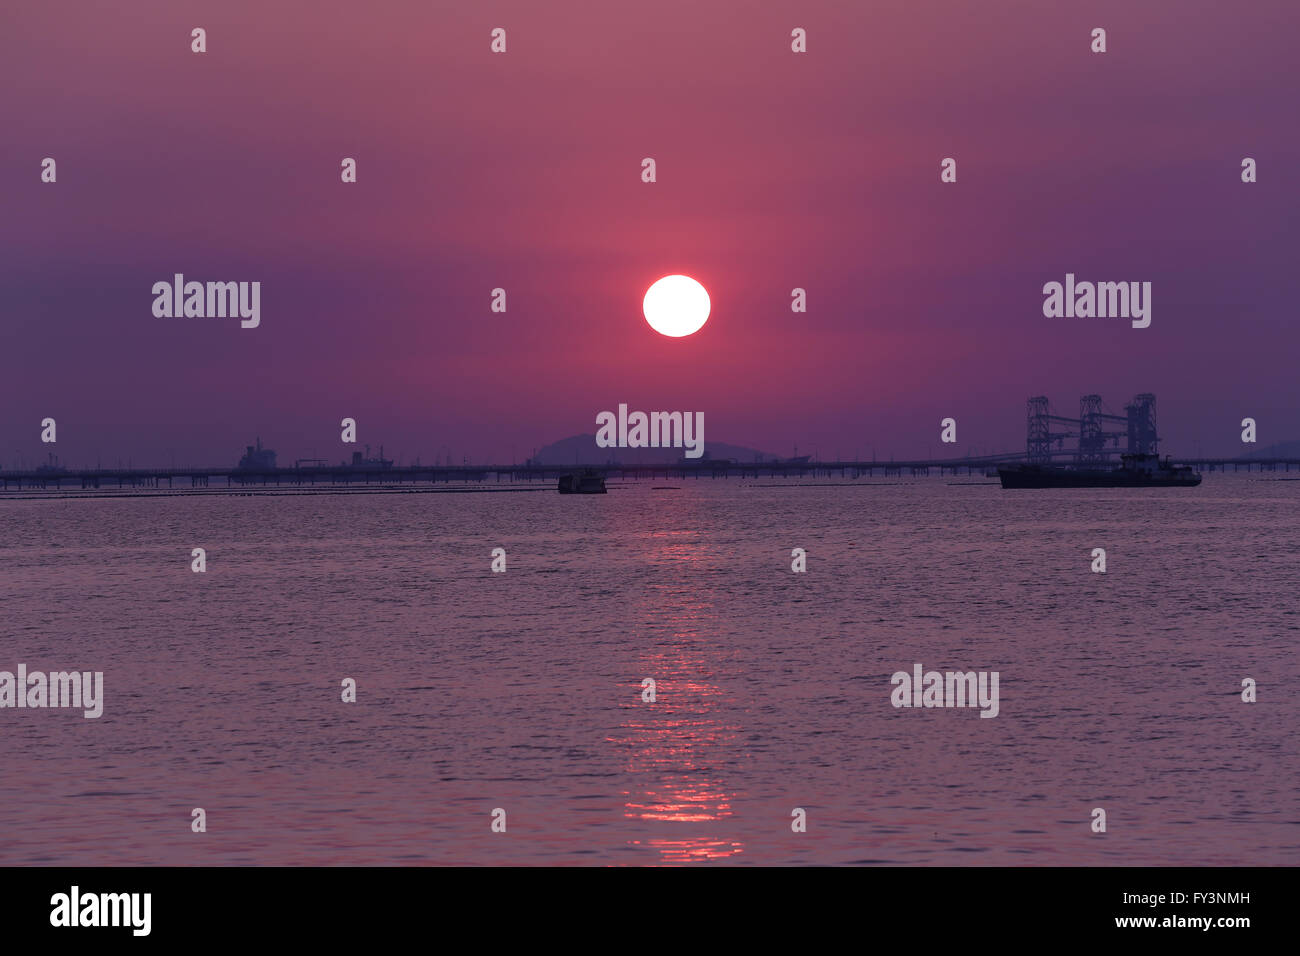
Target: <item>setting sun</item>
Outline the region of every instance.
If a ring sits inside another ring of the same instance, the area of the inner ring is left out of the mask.
[[[648,290],[643,301],[643,309],[646,320],[653,329],[663,335],[673,337],[683,337],[698,331],[708,319],[711,306],[707,292],[699,282],[685,275],[669,275],[658,280]]]

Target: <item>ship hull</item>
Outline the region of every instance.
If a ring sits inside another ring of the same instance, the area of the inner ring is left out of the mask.
[[[1086,488],[1116,487],[1121,488],[1194,487],[1201,483],[1201,476],[1197,474],[1185,475],[1151,475],[1127,472],[1121,468],[1113,471],[1029,468],[1021,469],[999,468],[998,472],[1003,489]]]
[[[561,494],[607,494],[604,478],[597,475],[565,475],[560,477],[557,490]]]

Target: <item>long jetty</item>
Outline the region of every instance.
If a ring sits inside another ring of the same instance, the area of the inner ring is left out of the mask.
[[[998,465],[1026,461],[1025,453],[942,459],[890,461],[782,461],[748,462],[706,458],[659,464],[613,464],[433,465],[392,466],[348,465],[246,469],[225,467],[197,468],[62,469],[47,466],[29,470],[0,471],[0,491],[32,489],[175,488],[240,488],[312,486],[393,485],[490,482],[555,482],[561,475],[590,470],[608,479],[795,478],[824,477],[846,479],[881,476],[983,475]],[[1300,470],[1300,458],[1170,458],[1176,464],[1190,465],[1203,472]]]

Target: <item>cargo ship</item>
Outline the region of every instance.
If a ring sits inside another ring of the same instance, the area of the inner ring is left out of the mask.
[[[1155,454],[1127,454],[1121,456],[1121,465],[1113,467],[1074,467],[1045,464],[1032,464],[1000,466],[997,470],[1003,489],[1043,488],[1144,487],[1194,487],[1201,483],[1201,475],[1188,466],[1174,466],[1167,457],[1163,461]]]
[[[351,461],[343,461],[339,467],[363,470],[387,469],[392,468],[394,461],[383,457],[383,448],[381,444],[378,458],[370,458],[370,447],[367,443],[365,447],[365,455],[358,451],[353,451]]]
[[[35,470],[36,474],[45,476],[52,475],[60,475],[68,473],[68,469],[60,464],[56,456],[49,452],[48,462],[37,466]]]
[[[259,436],[256,440],[256,446],[246,446],[246,453],[241,458],[237,467],[242,471],[270,471],[276,469],[276,452],[272,450],[263,448]]]

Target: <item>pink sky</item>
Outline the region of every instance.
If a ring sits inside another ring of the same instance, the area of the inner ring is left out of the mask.
[[[0,46],[1,127],[0,462],[43,457],[39,420],[56,417],[63,460],[231,462],[258,433],[285,458],[343,456],[338,420],[357,417],[362,439],[394,455],[504,460],[593,427],[596,412],[617,407],[704,411],[708,438],[779,453],[937,455],[940,418],[958,419],[956,452],[1023,448],[1025,398],[1045,392],[1068,415],[1084,392],[1099,392],[1116,411],[1137,391],[1157,393],[1166,452],[1240,453],[1240,419],[1260,421],[1260,444],[1300,438],[1295,375],[1299,140],[1294,119],[1294,2],[1090,3],[1086,10],[1041,3],[603,3],[177,4],[149,1],[77,11],[41,6],[8,12]],[[180,271],[195,280],[260,280],[263,323],[253,331],[222,320],[154,318],[150,286]],[[1122,321],[1044,318],[1041,287],[1070,271],[1082,279],[1152,281],[1153,323],[1141,331]],[[656,336],[639,314],[646,286],[673,271],[695,276],[710,290],[714,313],[702,332],[680,341]],[[339,182],[341,157],[358,159],[358,184]],[[1259,160],[1259,183],[1240,182],[1241,157]],[[958,183],[939,183],[939,161],[957,158]],[[808,30],[808,54],[790,53],[792,27]],[[208,29],[208,53],[190,53],[192,27]],[[790,313],[790,290],[807,288],[809,312]],[[43,157],[57,158],[58,183],[38,181]],[[1108,53],[1089,52],[1094,26],[1108,29]],[[492,55],[489,31],[507,29],[508,53]],[[507,289],[508,313],[489,312],[492,288]],[[640,182],[642,157],[657,159],[658,183]]]

